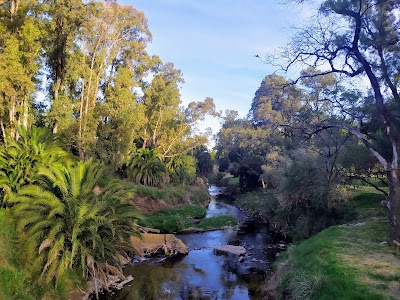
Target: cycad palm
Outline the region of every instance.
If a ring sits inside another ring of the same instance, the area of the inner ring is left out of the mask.
[[[1,206],[6,206],[8,198],[12,192],[17,192],[23,186],[32,183],[34,176],[37,172],[40,166],[47,165],[57,161],[61,161],[66,158],[70,159],[70,155],[54,143],[54,139],[51,133],[45,128],[33,128],[28,130],[24,127],[19,127],[19,137],[17,141],[13,139],[8,139],[5,147],[0,150],[0,187],[4,193],[4,197]]]
[[[48,282],[54,279],[58,280],[67,269],[81,270],[84,278],[93,277],[100,279],[107,288],[107,274],[120,274],[119,259],[120,255],[131,249],[129,241],[130,236],[137,233],[135,225],[138,215],[136,208],[123,200],[132,196],[130,190],[124,188],[117,182],[110,182],[101,192],[96,193],[94,189],[103,172],[103,168],[91,163],[80,162],[74,165],[70,164],[64,165],[57,163],[47,168],[42,168],[39,172],[41,185],[30,185],[22,187],[9,201],[14,205],[12,209],[17,221],[17,229],[28,236],[33,255],[37,257],[42,267],[42,278]]]
[[[138,183],[142,183],[144,185],[149,185],[153,186],[162,185],[168,183],[169,179],[168,171],[164,162],[164,157],[159,150],[155,149],[145,149],[139,149],[132,159],[128,165],[127,172],[128,178],[129,178]]]

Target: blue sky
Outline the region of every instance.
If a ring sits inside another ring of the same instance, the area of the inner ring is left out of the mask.
[[[267,75],[273,73],[275,69],[263,63],[255,55],[263,56],[286,43],[291,35],[291,27],[300,25],[311,15],[310,7],[291,6],[283,4],[284,0],[124,0],[123,3],[132,5],[139,10],[144,12],[148,20],[150,30],[153,36],[153,42],[147,46],[149,54],[158,54],[164,62],[170,61],[174,63],[175,67],[182,71],[185,82],[181,87],[182,100],[184,104],[194,101],[203,100],[207,97],[212,97],[218,110],[236,109],[242,117],[246,115],[250,107],[252,99],[263,78]],[[218,120],[207,119],[204,126],[211,127],[216,134],[220,126]]]

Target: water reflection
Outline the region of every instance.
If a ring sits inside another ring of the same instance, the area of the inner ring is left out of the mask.
[[[267,248],[271,241],[267,231],[259,226],[248,226],[243,230],[239,230],[233,228],[193,234],[178,235],[191,250],[188,255],[167,259],[161,263],[149,261],[124,269],[125,275],[131,275],[135,278],[130,285],[112,295],[104,295],[102,299],[134,300],[173,299],[236,299],[240,300],[251,299],[261,299],[260,287],[264,279],[265,272],[270,267]],[[208,208],[207,217],[223,214],[233,214],[242,219],[246,217],[235,207],[227,203],[214,199]],[[240,261],[236,255],[225,253],[207,248],[209,246],[222,246],[228,244],[243,245],[247,250],[245,257]],[[220,191],[215,186],[210,189],[211,194],[216,194]]]

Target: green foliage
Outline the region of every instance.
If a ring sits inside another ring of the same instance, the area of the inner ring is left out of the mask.
[[[51,133],[45,128],[38,128],[34,127],[28,130],[24,127],[18,127],[19,138],[16,142],[14,139],[6,139],[7,142],[4,148],[0,149],[0,186],[3,190],[4,196],[1,206],[7,205],[7,200],[11,192],[15,193],[25,185],[35,183],[35,176],[41,166],[47,166],[60,161],[65,161],[72,158],[70,154],[59,147],[55,141]]]
[[[339,201],[337,203],[329,202],[320,198],[312,198],[308,201],[303,199],[293,198],[291,200],[296,202],[287,201],[291,198],[282,198],[281,194],[271,190],[264,190],[262,191],[256,191],[238,195],[234,203],[242,208],[250,214],[261,217],[274,230],[290,236],[296,240],[300,240],[307,238],[332,225],[337,224],[354,219],[357,215],[351,200]],[[332,191],[332,197],[339,200],[340,195],[343,191]],[[345,191],[345,199],[349,197]]]
[[[277,125],[290,123],[296,113],[300,107],[300,102],[303,96],[302,91],[296,85],[289,85],[284,77],[277,75],[267,75],[256,92],[249,112],[252,117],[252,122],[258,126],[263,126],[271,124]]]
[[[146,216],[144,219],[139,221],[139,225],[147,227],[159,229],[162,233],[163,232],[169,233],[182,231],[185,228],[190,227],[191,223],[186,218],[200,218],[205,215],[206,211],[202,206],[192,205],[181,205],[168,209],[164,209],[157,212],[155,214]]]
[[[196,147],[194,157],[195,155],[196,161],[197,159],[196,170],[197,174],[199,174],[204,177],[208,177],[212,172],[214,163],[208,150],[205,146],[198,146],[200,147]]]
[[[243,209],[250,214],[255,215],[262,216],[266,220],[269,218],[274,219],[276,212],[279,208],[279,203],[277,199],[275,194],[271,191],[262,191],[258,192],[250,192],[238,195],[235,200],[235,204]]]
[[[191,203],[193,204],[205,206],[204,205],[209,202],[210,196],[206,187],[201,185],[199,186],[190,186],[188,187],[190,198]]]
[[[167,63],[157,67],[157,73],[153,78],[151,82],[144,90],[143,102],[145,109],[145,116],[147,121],[143,127],[140,146],[147,148],[152,148],[159,149],[165,157],[172,157],[184,155],[197,146],[207,143],[205,134],[194,134],[196,122],[203,120],[206,115],[216,115],[215,106],[211,98],[207,98],[203,101],[189,103],[186,108],[181,107],[181,102],[178,83],[184,82],[180,70],[175,69],[173,63]]]
[[[200,223],[195,226],[202,229],[217,229],[221,228],[225,226],[233,226],[237,225],[237,220],[235,216],[231,215],[220,215],[222,216],[217,216],[209,218],[203,219]]]
[[[189,155],[183,155],[171,158],[170,158],[166,164],[171,178],[171,182],[177,184],[190,184],[194,182],[196,175],[196,162],[195,158]]]
[[[188,218],[192,219],[194,218],[198,219],[204,217],[207,211],[202,206],[192,205],[181,205],[173,208],[160,210],[154,214],[145,216],[145,219],[139,221],[139,225],[147,227],[159,229],[163,233],[169,233],[178,232],[188,228],[198,228],[204,230],[217,229],[226,226],[233,226],[237,225],[237,219],[233,216],[230,215],[226,216],[225,215],[202,219],[198,224],[193,224],[187,220]]]
[[[110,182],[100,191],[96,191],[97,182],[103,174],[103,170],[98,164],[80,162],[76,164],[62,164],[56,163],[46,168],[41,168],[39,172],[40,178],[40,185],[30,185],[22,187],[10,200],[13,205],[12,212],[16,220],[18,233],[28,236],[25,245],[27,254],[35,265],[39,265],[41,269],[41,279],[46,282],[59,281],[68,269],[80,270],[83,278],[93,276],[108,285],[106,274],[120,274],[117,255],[123,255],[126,251],[130,251],[129,236],[137,233],[134,224],[139,216],[135,208],[123,200],[132,197],[132,191],[123,186],[118,182]],[[115,264],[110,264],[111,259]]]
[[[100,123],[97,129],[97,139],[95,152],[101,160],[111,165],[115,168],[121,168],[128,160],[129,155],[134,149],[133,140],[138,138],[138,131],[142,126],[144,122],[144,104],[134,100],[134,96],[131,90],[136,83],[134,80],[134,74],[132,70],[122,66],[117,69],[115,76],[113,85],[109,85],[106,91],[106,101],[100,104],[98,108],[98,112],[105,121]]]
[[[179,215],[185,218],[196,218],[196,219],[204,217],[206,213],[206,209],[204,207],[197,205],[180,205],[175,207],[161,210],[156,213],[158,215]]]
[[[7,137],[16,138],[16,127],[21,125],[26,126],[30,125],[29,113],[31,106],[30,99],[35,90],[35,78],[38,73],[40,66],[40,60],[41,46],[40,41],[42,34],[39,23],[32,11],[39,9],[39,3],[32,1],[23,1],[13,5],[2,3],[0,6],[0,88],[0,114],[1,132],[3,140]]]
[[[164,162],[164,157],[159,150],[153,149],[142,148],[137,150],[136,154],[134,155],[132,159],[129,163],[126,171],[128,178],[137,183],[140,183],[146,186],[163,186],[170,181],[169,174],[166,166]]]
[[[81,278],[71,271],[63,276],[57,286],[49,284],[38,283],[35,276],[31,271],[29,267],[23,267],[31,264],[31,259],[25,257],[25,250],[21,243],[21,239],[15,229],[11,215],[9,210],[0,209],[0,287],[0,299],[22,299],[37,300],[46,298],[57,299],[64,299],[68,291],[76,288],[76,284],[81,283]]]

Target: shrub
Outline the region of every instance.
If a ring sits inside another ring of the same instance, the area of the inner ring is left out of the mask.
[[[41,267],[41,279],[46,282],[59,281],[68,269],[79,270],[83,278],[94,277],[103,282],[104,286],[108,286],[107,274],[113,274],[122,275],[118,260],[119,256],[132,249],[129,242],[130,236],[137,233],[134,221],[138,219],[138,214],[135,208],[123,200],[132,197],[132,191],[116,181],[109,182],[100,192],[94,190],[104,171],[98,164],[80,162],[76,164],[54,164],[48,168],[39,169],[40,185],[30,185],[22,187],[10,200],[13,205],[12,212],[15,217],[17,225],[17,230],[21,235],[25,235],[27,240],[24,246],[27,254],[33,262]]]
[[[132,160],[128,163],[126,171],[127,177],[136,183],[140,183],[146,186],[148,185],[153,186],[162,186],[168,183],[170,179],[168,171],[166,166],[164,162],[164,157],[160,151],[156,149],[151,149],[143,148],[137,150],[136,154],[132,158]]]

